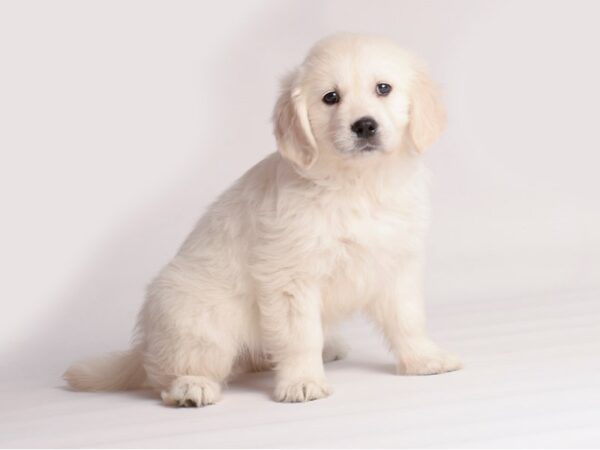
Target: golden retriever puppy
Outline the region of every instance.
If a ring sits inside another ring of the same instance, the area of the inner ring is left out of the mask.
[[[221,387],[233,371],[272,368],[276,375],[274,399],[285,402],[300,402],[318,399],[331,394],[322,363],[345,356],[345,351],[332,329],[341,319],[363,310],[386,335],[401,374],[434,374],[460,369],[459,359],[441,350],[426,334],[422,284],[424,241],[428,220],[427,173],[420,156],[434,142],[444,127],[444,112],[437,93],[420,61],[385,38],[343,33],[317,42],[301,65],[285,79],[274,113],[274,127],[278,150],[254,166],[212,204],[173,259],[151,283],[139,319],[134,347],[129,351],[74,365],[64,374],[71,387],[83,390],[117,390],[148,385],[161,392],[166,405],[197,406],[214,404],[220,397]]]

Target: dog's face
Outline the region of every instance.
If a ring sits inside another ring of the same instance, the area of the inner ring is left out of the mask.
[[[285,80],[283,91],[275,109],[275,132],[280,152],[300,168],[307,169],[320,160],[334,160],[358,165],[366,158],[378,158],[411,147],[420,151],[432,144],[444,126],[444,114],[435,91],[423,69],[414,57],[384,38],[349,34],[343,34],[327,38],[316,44],[300,68]]]

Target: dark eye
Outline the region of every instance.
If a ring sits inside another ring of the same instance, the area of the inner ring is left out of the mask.
[[[390,85],[386,83],[380,83],[376,85],[376,90],[377,94],[381,96],[385,96],[389,94],[390,93],[392,89],[391,85]]]
[[[332,105],[337,103],[340,101],[340,97],[336,91],[332,91],[325,94],[322,99],[325,104]]]

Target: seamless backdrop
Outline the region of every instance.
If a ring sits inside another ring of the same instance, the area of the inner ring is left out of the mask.
[[[208,204],[247,169],[276,148],[269,121],[281,76],[300,62],[313,41],[336,31],[376,32],[391,37],[426,60],[445,97],[449,119],[448,131],[426,156],[433,173],[433,220],[429,244],[427,291],[431,311],[465,301],[495,324],[504,320],[495,307],[506,298],[538,301],[543,309],[546,295],[600,292],[600,114],[599,3],[595,1],[257,1],[224,1],[215,2],[69,1],[5,1],[0,3],[0,264],[2,293],[0,301],[0,381],[24,380],[60,386],[60,374],[73,360],[111,350],[126,348],[146,284],[176,250]]]

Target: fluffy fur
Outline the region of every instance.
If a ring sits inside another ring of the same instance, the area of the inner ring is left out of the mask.
[[[234,371],[273,368],[276,374],[275,400],[293,402],[319,399],[332,393],[325,376],[323,362],[345,356],[345,349],[333,332],[334,324],[358,311],[364,311],[383,332],[395,356],[399,374],[431,374],[460,369],[459,360],[439,349],[426,335],[422,290],[423,242],[428,220],[427,174],[421,162],[421,153],[433,143],[444,127],[444,114],[436,91],[422,65],[414,57],[384,38],[343,33],[317,42],[301,66],[286,78],[273,117],[278,150],[253,167],[210,207],[175,256],[150,285],[140,315],[134,348],[130,351],[72,366],[64,376],[72,387],[82,390],[128,389],[148,385],[161,392],[166,405],[199,406],[217,402],[223,384]],[[350,128],[354,120],[367,115],[379,122],[377,145],[365,152]],[[322,96],[335,88],[342,98],[335,106],[323,103]],[[375,85],[384,82],[392,85],[392,92],[384,97],[376,94]]]

